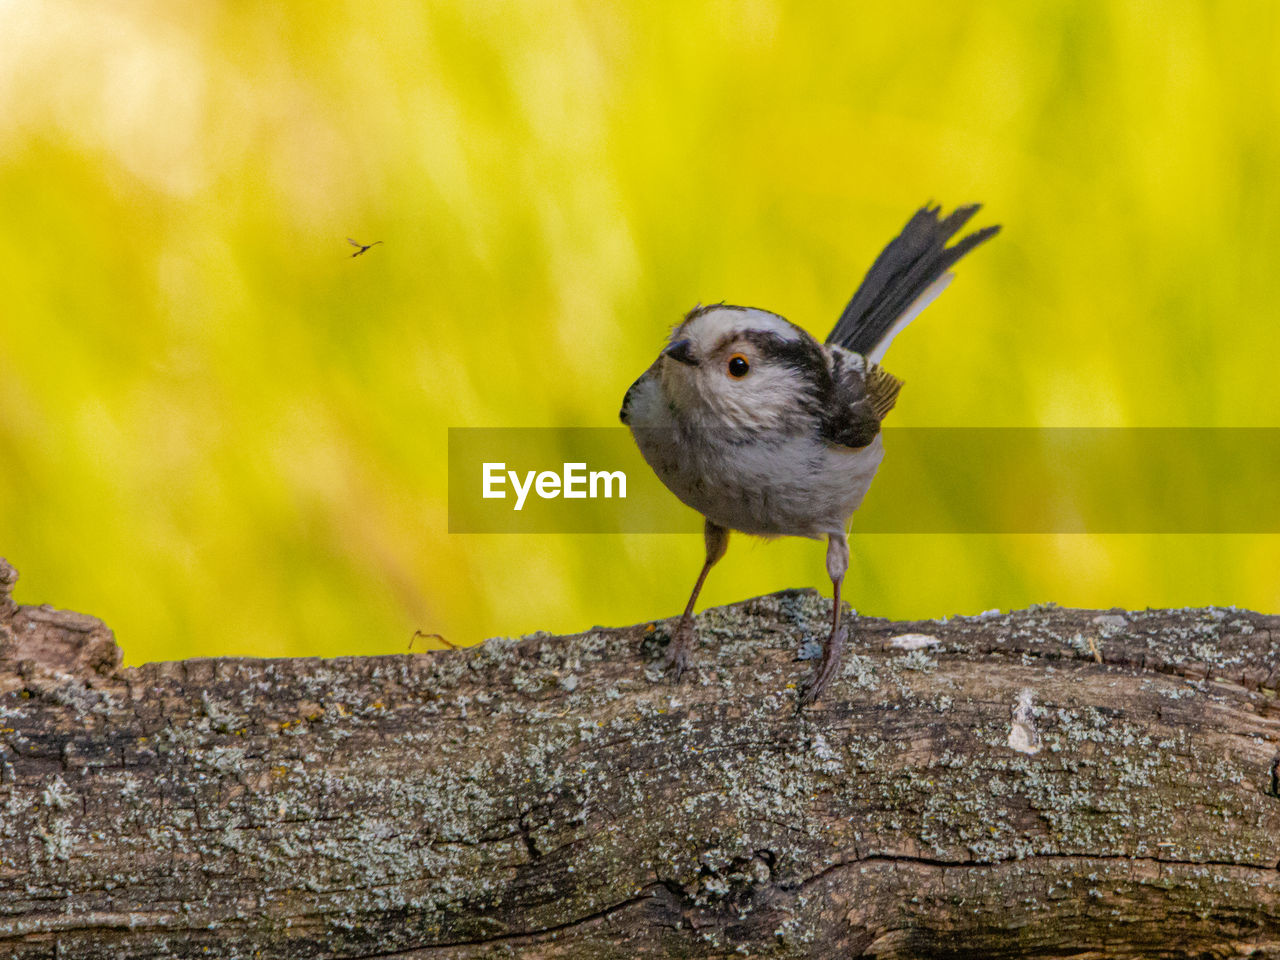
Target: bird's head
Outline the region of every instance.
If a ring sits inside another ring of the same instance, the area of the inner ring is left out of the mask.
[[[663,390],[674,409],[688,419],[723,428],[748,432],[794,428],[801,429],[819,413],[831,390],[831,378],[824,348],[807,332],[779,316],[761,309],[722,305],[694,308],[673,331],[659,362]]]

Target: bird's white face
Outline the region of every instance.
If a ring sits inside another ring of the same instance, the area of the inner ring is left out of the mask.
[[[695,309],[673,332],[658,364],[663,393],[680,414],[709,428],[720,426],[729,431],[748,431],[801,429],[820,408],[824,390],[829,389],[830,379],[825,351],[810,334],[779,316],[760,309],[722,306]]]

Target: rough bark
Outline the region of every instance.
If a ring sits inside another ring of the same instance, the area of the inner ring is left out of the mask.
[[[1235,610],[1080,611],[1051,608],[911,624],[857,617],[844,673],[817,707],[797,713],[795,687],[811,666],[796,657],[825,631],[830,602],[808,591],[767,596],[701,615],[693,676],[674,686],[652,673],[672,621],[558,637],[499,638],[472,649],[416,655],[293,660],[203,659],[122,669],[112,634],[94,618],[11,603],[12,570],[0,560],[0,952],[18,957],[472,957],[845,956],[1280,956],[1279,618]]]

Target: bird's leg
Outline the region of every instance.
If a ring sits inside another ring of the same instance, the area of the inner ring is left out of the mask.
[[[729,540],[729,530],[706,519],[704,527],[704,538],[706,546],[706,558],[684,612],[670,641],[662,665],[664,670],[673,670],[677,680],[687,667],[693,636],[692,616],[695,604],[710,569],[726,552]]]
[[[812,703],[821,696],[839,668],[843,650],[845,634],[841,627],[841,586],[849,563],[849,549],[845,533],[830,534],[826,561],[828,573],[833,583],[833,607],[831,632],[823,649],[823,655],[814,673],[807,683],[801,698],[802,705]]]

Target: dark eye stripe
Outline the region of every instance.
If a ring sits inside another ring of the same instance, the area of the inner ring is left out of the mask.
[[[826,358],[818,344],[810,338],[800,339],[786,339],[767,331],[750,330],[742,332],[741,337],[757,348],[759,360],[781,363],[803,373],[807,381],[817,384],[830,381]]]

